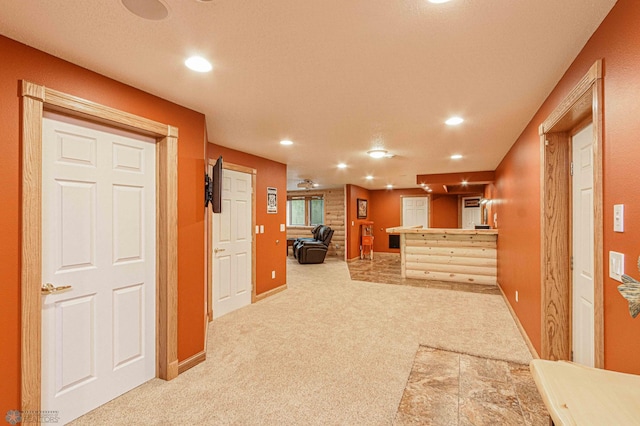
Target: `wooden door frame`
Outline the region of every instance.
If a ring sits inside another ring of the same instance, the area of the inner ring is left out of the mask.
[[[541,250],[541,355],[542,359],[570,360],[572,348],[571,336],[572,330],[572,298],[570,260],[572,246],[571,235],[571,224],[572,206],[571,201],[570,152],[572,131],[591,122],[594,130],[593,143],[594,265],[594,360],[596,368],[604,368],[604,319],[603,282],[604,278],[603,221],[603,91],[602,60],[597,60],[539,128],[540,141]]]
[[[41,382],[42,332],[41,327],[42,227],[42,123],[44,111],[52,111],[153,137],[156,141],[156,327],[156,376],[169,381],[178,375],[177,336],[177,156],[178,132],[177,128],[105,106],[45,87],[22,79],[20,92],[21,102],[22,188],[21,248],[21,405],[23,412],[39,412],[41,408]]]
[[[252,265],[251,282],[252,288],[251,303],[257,302],[256,295],[256,235],[255,231],[256,221],[256,193],[257,171],[256,169],[223,161],[223,169],[241,172],[252,175],[252,217],[251,221],[252,245]],[[207,234],[207,306],[207,315],[209,322],[213,321],[213,264],[212,260],[213,248],[213,241],[212,237],[214,229],[213,222],[213,210],[207,207],[207,223],[208,227]],[[217,160],[209,159],[208,163],[209,168],[215,164]]]

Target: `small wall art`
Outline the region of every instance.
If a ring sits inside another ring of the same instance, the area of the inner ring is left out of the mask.
[[[273,214],[277,213],[277,188],[273,187],[267,187],[267,213],[269,214]]]
[[[366,199],[362,199],[358,198],[357,201],[357,218],[359,219],[363,219],[367,218],[367,205],[368,201]]]

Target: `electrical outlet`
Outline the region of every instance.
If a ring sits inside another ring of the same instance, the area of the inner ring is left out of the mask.
[[[517,290],[515,292],[515,301],[518,302],[519,300],[519,294]]]
[[[274,279],[275,279],[276,274],[275,270],[273,270],[271,275],[273,280]]]
[[[624,273],[624,254],[612,251],[610,251],[609,262],[609,277],[622,283],[622,277],[621,277]]]

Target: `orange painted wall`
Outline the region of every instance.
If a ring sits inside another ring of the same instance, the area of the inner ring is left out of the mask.
[[[347,249],[346,254],[348,259],[358,258],[360,255],[360,224],[364,221],[373,220],[371,219],[372,209],[370,191],[364,188],[355,185],[347,184],[346,189],[347,215],[345,225]],[[368,200],[368,217],[365,219],[357,219],[357,199],[359,198]]]
[[[399,253],[399,249],[388,249],[388,235],[385,230],[388,228],[401,225],[402,196],[427,196],[426,192],[420,188],[412,188],[410,189],[374,190],[370,191],[370,195],[371,199],[370,204],[370,220],[374,221],[374,252],[380,252]]]
[[[436,194],[431,195],[430,210],[430,228],[459,228],[459,205],[460,201],[458,195],[447,195]]]
[[[23,79],[138,115],[177,126],[179,130],[178,167],[179,172],[178,195],[180,203],[178,212],[179,240],[178,264],[179,286],[178,342],[180,361],[204,350],[204,220],[202,175],[204,170],[204,135],[205,121],[203,115],[118,82],[8,39],[0,36],[1,65],[0,70],[0,129],[2,153],[0,157],[0,181],[3,197],[3,206],[0,218],[0,270],[2,274],[0,289],[0,310],[3,322],[1,337],[0,364],[3,368],[0,383],[0,414],[20,407],[20,187],[21,183],[19,130],[20,116],[19,80]]]
[[[213,144],[209,142],[207,150],[208,157],[215,160],[222,154],[224,162],[231,163],[256,169],[256,225],[264,225],[264,234],[256,234],[256,294],[260,294],[286,284],[286,231],[280,232],[280,224],[286,224],[286,165],[277,162]],[[267,214],[267,187],[276,187],[278,192],[278,212],[274,214]],[[271,273],[276,270],[276,278],[272,280]]]
[[[388,235],[385,230],[390,227],[401,225],[401,214],[402,198],[409,196],[428,196],[422,188],[409,188],[410,189],[376,190],[369,191],[370,200],[369,209],[369,220],[374,221],[374,252],[380,252],[399,253],[399,249],[388,249]],[[458,228],[458,195],[431,195],[430,206],[430,228]]]
[[[636,263],[640,254],[640,158],[640,49],[640,25],[640,2],[633,0],[619,0],[548,97],[497,169],[496,180],[499,237],[498,242],[498,278],[510,302],[536,348],[540,351],[540,220],[539,207],[540,187],[538,126],[569,92],[595,61],[602,58],[604,67],[604,266],[605,369],[640,374],[640,319],[631,319],[627,303],[617,291],[618,282],[608,278],[608,252],[612,250],[625,253],[625,272],[640,279]],[[625,233],[613,233],[613,204],[625,204]],[[514,301],[515,289],[519,290],[519,304]]]

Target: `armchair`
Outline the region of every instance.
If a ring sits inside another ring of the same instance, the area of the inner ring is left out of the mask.
[[[293,245],[293,254],[300,264],[312,264],[323,263],[331,240],[334,232],[330,227],[322,225],[318,228],[314,229],[314,238],[301,238],[296,240]]]

